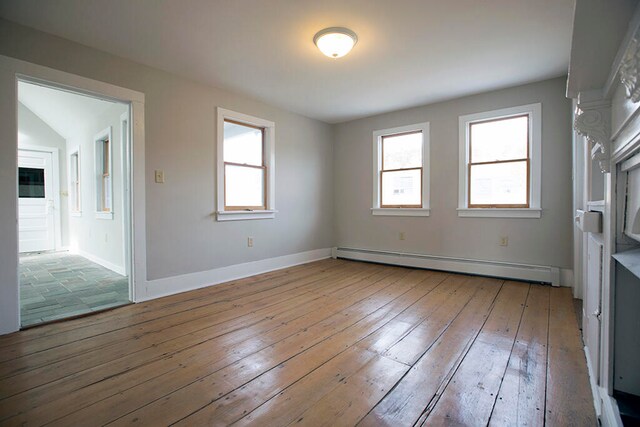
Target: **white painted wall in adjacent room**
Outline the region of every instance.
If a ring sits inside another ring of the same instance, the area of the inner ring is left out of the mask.
[[[571,103],[564,95],[565,77],[467,97],[421,107],[384,114],[337,125],[335,131],[334,165],[335,175],[335,239],[337,246],[368,249],[551,266],[572,269],[572,185],[571,176],[572,158]],[[516,218],[461,218],[457,216],[458,198],[458,116],[533,103],[542,103],[542,217],[538,219]],[[423,122],[430,122],[431,160],[431,215],[427,217],[388,217],[372,215],[372,133],[376,130],[398,127]],[[500,236],[508,236],[508,247],[499,246]],[[405,232],[406,240],[399,240],[399,232]]]
[[[74,134],[67,139],[67,153],[74,153],[80,146],[81,195],[82,215],[70,217],[70,249],[86,256],[96,262],[121,274],[125,274],[125,269],[123,231],[124,224],[123,199],[123,173],[121,129],[120,116],[128,110],[128,106],[121,104],[115,104],[105,112],[96,117],[89,123],[82,123]],[[112,136],[111,143],[112,155],[113,219],[101,219],[96,217],[97,195],[96,197],[97,177],[95,167],[94,136],[110,126]]]

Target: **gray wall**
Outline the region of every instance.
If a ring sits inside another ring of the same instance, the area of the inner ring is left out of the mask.
[[[242,96],[195,82],[6,21],[0,19],[0,54],[139,91],[145,93],[146,193],[147,260],[148,279],[155,279],[321,248],[330,247],[333,242],[332,205],[333,201],[332,146],[333,135],[331,126]],[[276,219],[226,222],[216,222],[214,218],[216,110],[218,106],[263,118],[276,123]],[[164,169],[166,183],[154,183],[154,169]],[[247,248],[247,237],[254,237],[254,248]],[[0,197],[15,197],[15,191],[10,191]],[[14,227],[11,223],[0,227]]]
[[[425,254],[556,266],[571,269],[572,263],[571,103],[564,95],[566,77],[555,79],[366,118],[337,125],[334,149],[335,191],[334,204],[336,246],[420,253]],[[537,102],[542,103],[542,182],[541,187],[542,219],[459,218],[456,211],[458,200],[458,116]],[[384,217],[371,215],[372,199],[372,131],[418,123],[430,121],[431,161],[431,217]],[[508,236],[510,244],[506,247],[499,246],[499,236]],[[399,232],[406,232],[406,240],[399,241]]]
[[[336,245],[537,264],[571,268],[571,155],[570,102],[564,98],[565,77],[391,113],[332,126],[275,108],[266,104],[141,65],[40,32],[0,20],[0,54],[6,55],[132,89],[145,93],[147,193],[147,262],[149,280]],[[541,101],[543,114],[543,144],[542,219],[457,218],[458,143],[457,126],[459,115],[526,104]],[[276,219],[217,223],[214,219],[215,129],[216,105],[276,122]],[[424,122],[431,122],[431,216],[426,218],[376,217],[371,215],[371,178],[372,134],[374,130]],[[153,169],[165,169],[166,184],[154,184]],[[509,247],[499,247],[499,236],[509,236]],[[254,237],[254,248],[246,248],[246,237]],[[398,240],[400,230],[408,235],[405,241]]]
[[[67,163],[66,140],[56,132],[39,117],[23,104],[19,102],[18,107],[18,129],[21,135],[19,136],[18,147],[22,144],[58,148],[59,168],[60,211],[62,246],[69,246],[69,210],[67,192],[68,192],[67,175]]]

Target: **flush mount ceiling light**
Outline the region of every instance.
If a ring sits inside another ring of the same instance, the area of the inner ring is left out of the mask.
[[[350,52],[357,42],[357,35],[352,31],[346,28],[338,27],[331,27],[319,31],[313,38],[314,43],[322,53],[331,58],[338,58],[344,56]]]

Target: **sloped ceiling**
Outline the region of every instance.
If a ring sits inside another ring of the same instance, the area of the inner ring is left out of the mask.
[[[87,124],[93,122],[97,116],[101,115],[116,104],[116,103],[38,85],[19,81],[18,86],[18,100],[41,119],[57,133],[67,140]]]

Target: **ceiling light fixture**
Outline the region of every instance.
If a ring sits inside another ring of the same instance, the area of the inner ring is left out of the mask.
[[[357,42],[358,39],[356,34],[352,31],[346,28],[338,27],[331,27],[319,31],[313,38],[314,43],[322,53],[331,58],[338,58],[344,56],[350,52]]]

